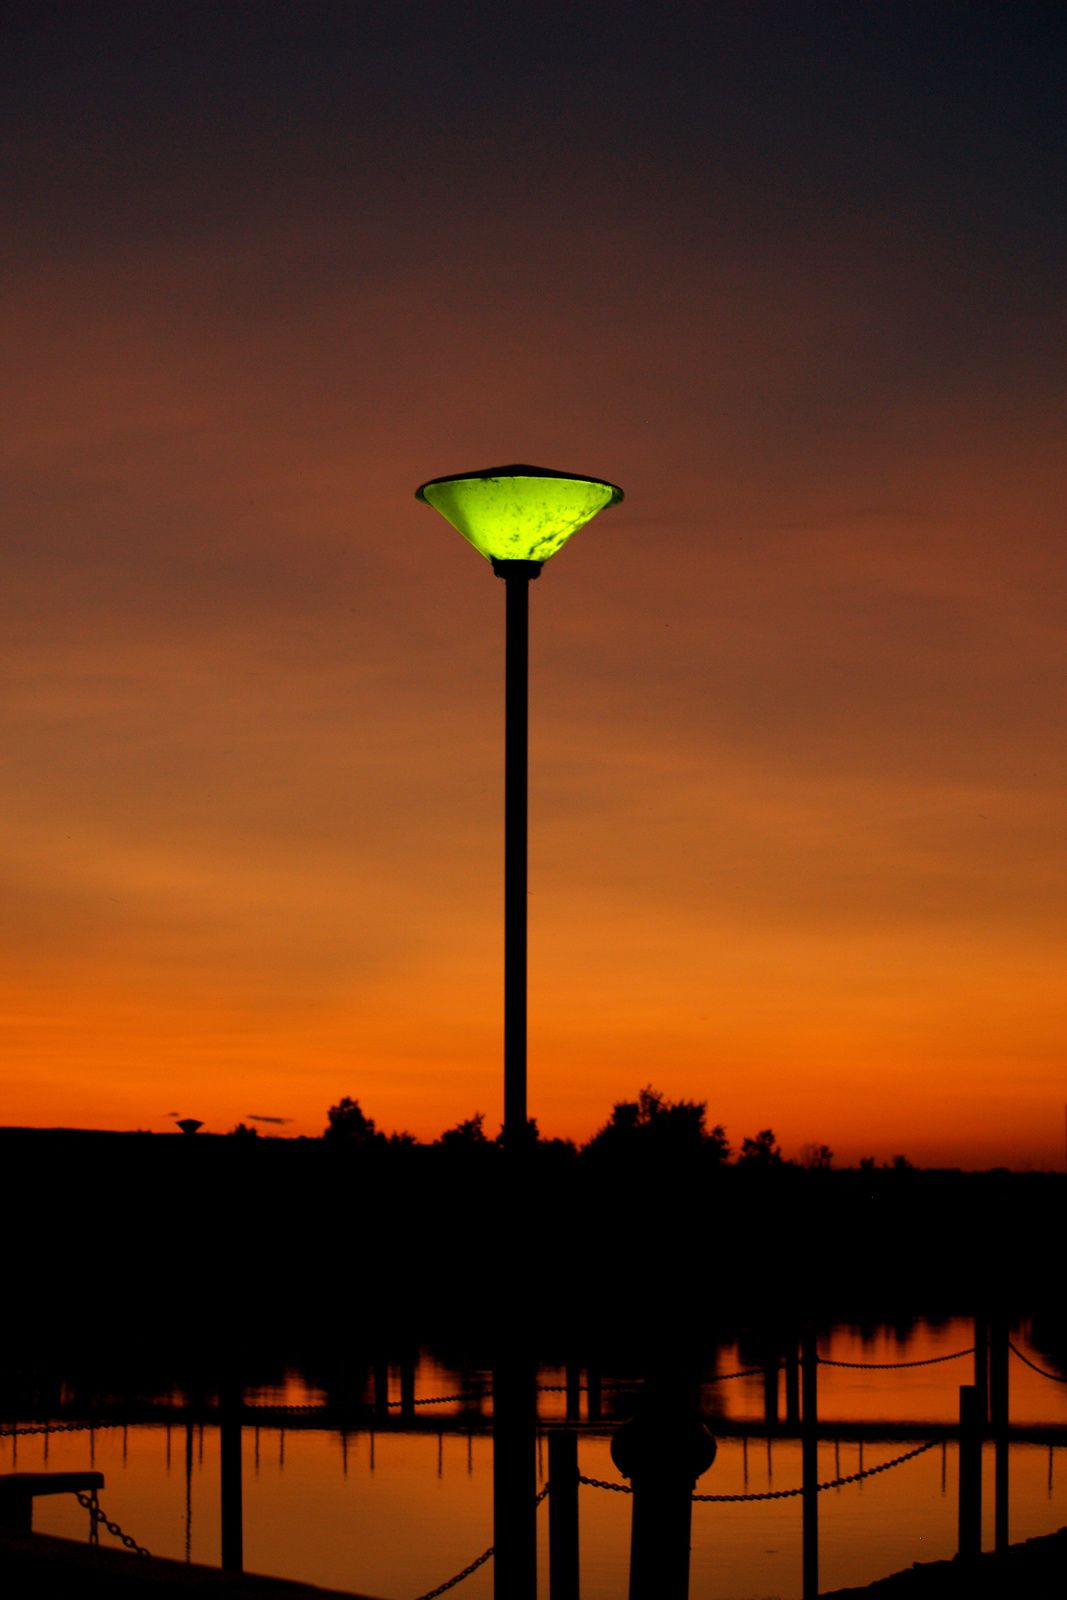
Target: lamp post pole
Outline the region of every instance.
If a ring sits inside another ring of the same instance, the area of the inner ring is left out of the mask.
[[[504,1145],[511,1161],[516,1161],[525,1143],[527,1128],[527,921],[528,873],[528,643],[529,583],[540,575],[540,563],[532,561],[493,561],[494,571],[506,584],[505,878],[504,977]]]

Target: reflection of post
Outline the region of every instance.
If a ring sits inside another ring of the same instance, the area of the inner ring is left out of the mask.
[[[374,1409],[376,1421],[380,1422],[387,1421],[389,1416],[389,1369],[387,1361],[380,1359],[374,1363]]]
[[[188,1420],[186,1426],[185,1475],[186,1503],[185,1556],[186,1563],[191,1561],[192,1486],[194,1443],[194,1430],[192,1420]]]
[[[566,1421],[571,1422],[576,1422],[580,1420],[580,1386],[581,1368],[576,1364],[568,1363],[566,1367]]]
[[[804,1330],[802,1342],[802,1377],[803,1399],[802,1436],[803,1577],[803,1600],[817,1600],[819,1583],[818,1518],[818,1485],[817,1347],[814,1329]]]
[[[972,1560],[981,1554],[982,1451],[983,1428],[979,1418],[975,1386],[961,1386],[959,1391],[960,1403],[959,1449],[959,1557],[961,1561]]]
[[[403,1356],[400,1366],[401,1392],[401,1404],[400,1408],[401,1418],[407,1422],[415,1421],[415,1413],[414,1395],[415,1387],[415,1360],[413,1355],[409,1352]]]
[[[773,1359],[767,1359],[764,1363],[763,1371],[764,1389],[764,1413],[765,1427],[769,1433],[777,1430],[778,1418],[779,1360],[776,1354]]]
[[[579,1483],[576,1433],[570,1430],[559,1430],[549,1433],[549,1528],[550,1600],[579,1600]]]
[[[493,1379],[494,1591],[497,1600],[536,1600],[537,1586],[536,1513],[535,1397],[533,1369],[523,1352],[512,1347],[498,1354]]]
[[[994,1505],[995,1549],[1000,1552],[1008,1548],[1008,1502],[1009,1490],[1008,1467],[1009,1388],[1009,1330],[1006,1316],[998,1310],[990,1323],[990,1418],[995,1444],[995,1484]]]
[[[224,1570],[243,1571],[242,1443],[241,1408],[243,1398],[240,1389],[230,1379],[220,1390],[220,1438],[222,1565]]]
[[[800,1420],[800,1367],[798,1355],[798,1341],[792,1332],[788,1339],[785,1361],[785,1390],[786,1424],[791,1429],[799,1428]]]

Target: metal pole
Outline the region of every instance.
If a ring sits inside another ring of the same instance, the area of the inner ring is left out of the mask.
[[[549,1434],[549,1538],[550,1600],[579,1600],[579,1486],[577,1444],[577,1434],[570,1430],[558,1430]]]
[[[959,1391],[960,1409],[959,1440],[959,1559],[964,1561],[975,1559],[981,1554],[982,1450],[982,1425],[979,1419],[975,1386],[961,1386]]]
[[[803,1518],[803,1600],[817,1600],[819,1589],[818,1515],[817,1404],[817,1344],[814,1329],[804,1330],[802,1341],[802,1496]]]
[[[601,1420],[601,1375],[598,1368],[587,1368],[587,1420],[592,1422]]]
[[[506,584],[505,859],[504,1000],[504,1143],[514,1152],[524,1147],[527,1124],[527,939],[528,833],[528,597],[530,580],[539,574],[538,563],[502,562],[494,565]]]

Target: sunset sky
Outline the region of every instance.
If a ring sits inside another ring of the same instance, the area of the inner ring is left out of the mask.
[[[382,1125],[429,1138],[476,1110],[501,1118],[503,584],[413,489],[430,476],[519,460],[615,480],[627,498],[576,536],[531,589],[530,1107],[545,1133],[584,1138],[642,1084],[705,1100],[734,1142],[770,1124],[787,1152],[824,1140],[838,1157],[1063,1167],[1067,1083],[1067,637],[1065,633],[1065,11],[1054,3],[413,4],[398,0],[133,0],[17,7],[0,90],[3,143],[3,851],[0,1123],[166,1129],[175,1111],[223,1132],[250,1114],[291,1118],[286,1133],[321,1132],[329,1104],[349,1093]]]

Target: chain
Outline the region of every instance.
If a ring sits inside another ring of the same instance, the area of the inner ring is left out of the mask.
[[[126,1425],[117,1421],[96,1421],[70,1424],[52,1424],[22,1427],[0,1428],[0,1437],[20,1437],[30,1435],[69,1433],[80,1431],[90,1431],[110,1427],[121,1427]]]
[[[490,1546],[485,1552],[463,1570],[441,1585],[419,1597],[418,1600],[433,1600],[453,1587],[477,1570],[494,1556],[495,1546]]]
[[[942,1441],[935,1439],[914,1450],[873,1468],[868,1468],[854,1474],[817,1484],[817,1492],[840,1487],[878,1474],[916,1457],[935,1447]],[[734,1503],[783,1499],[799,1496],[804,1493],[803,1487],[782,1490],[735,1495],[709,1495],[693,1494],[690,1498],[695,1502]],[[598,1480],[579,1475],[579,1483],[624,1494],[634,1493],[631,1485]]]
[[[491,1546],[473,1562],[457,1574],[436,1588],[419,1597],[418,1600],[436,1600],[439,1596],[452,1588],[487,1562],[494,1554],[495,1546]],[[550,1484],[546,1483],[536,1497],[535,1508],[540,1506],[550,1492]]]
[[[926,1452],[942,1442],[936,1438],[918,1448],[873,1468],[864,1469],[854,1474],[817,1484],[815,1489],[819,1492],[844,1486],[878,1474],[897,1466]],[[710,1502],[730,1502],[752,1500],[762,1500],[792,1497],[805,1493],[802,1487],[789,1490],[768,1492],[748,1495],[693,1495],[693,1501]]]
[[[89,1511],[95,1528],[101,1524],[115,1537],[119,1539],[129,1549],[141,1556],[150,1558],[150,1552],[144,1547],[139,1545],[132,1537],[125,1533],[117,1523],[108,1519],[93,1496],[75,1491],[78,1502]]]
[[[950,1361],[974,1353],[974,1346],[960,1351],[938,1357],[921,1360],[889,1363],[848,1362],[821,1357],[817,1357],[818,1364],[845,1368],[869,1370],[892,1370],[919,1367]]]
[[[492,1396],[492,1389],[478,1393],[468,1393],[416,1399],[411,1402],[414,1406],[421,1406],[460,1402],[470,1400],[477,1400]],[[393,1400],[388,1402],[389,1407],[399,1407],[405,1403],[401,1401]]]
[[[1009,1347],[1015,1355],[1034,1371],[1049,1379],[1063,1383],[1067,1383],[1067,1377],[1053,1374],[1038,1366],[1022,1353],[1012,1342],[1008,1341]]]

